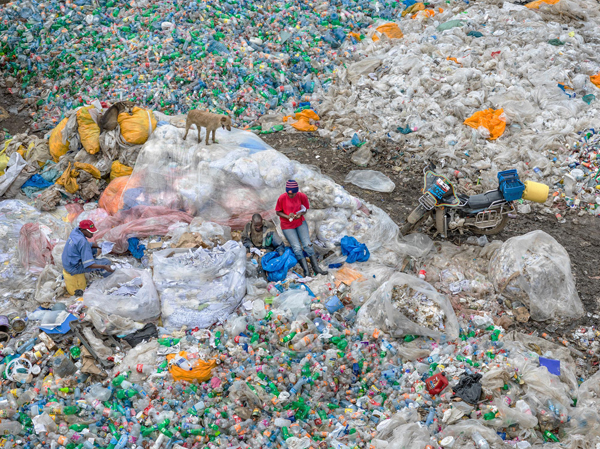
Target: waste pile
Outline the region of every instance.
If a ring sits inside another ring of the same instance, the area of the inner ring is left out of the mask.
[[[462,246],[433,241],[421,233],[400,237],[397,225],[380,209],[355,197],[314,168],[292,161],[248,131],[217,131],[218,143],[207,145],[183,138],[184,130],[162,119],[140,150],[131,173],[111,180],[98,201],[77,207],[59,206],[51,212],[40,211],[20,200],[0,201],[3,256],[0,312],[1,370],[5,379],[0,427],[5,447],[128,448],[234,448],[267,447],[305,448],[474,447],[536,447],[547,441],[576,446],[597,437],[596,343],[580,351],[544,336],[509,331],[516,321],[541,320],[558,330],[566,316],[578,319],[583,313],[565,249],[541,230],[503,242],[472,237]],[[306,216],[314,246],[330,274],[302,278],[293,266],[281,281],[267,281],[255,259],[248,258],[239,231],[256,211],[272,220],[274,204],[287,178],[297,179],[312,205]],[[68,231],[85,219],[95,220],[98,230],[94,238],[117,271],[107,278],[89,275],[83,295],[68,295],[60,257]],[[579,330],[579,340],[595,340],[596,330]]]

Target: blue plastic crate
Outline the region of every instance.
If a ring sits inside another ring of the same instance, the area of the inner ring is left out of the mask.
[[[504,196],[507,201],[512,201],[520,199],[525,189],[525,186],[520,180],[516,169],[512,169],[510,170],[502,171],[497,174],[499,182],[499,187]]]

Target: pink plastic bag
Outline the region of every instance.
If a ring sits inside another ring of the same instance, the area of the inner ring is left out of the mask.
[[[21,228],[18,245],[19,257],[20,262],[25,269],[34,273],[39,273],[43,270],[47,263],[53,263],[52,252],[53,246],[47,237],[39,223],[27,223]]]
[[[150,236],[161,235],[166,235],[170,226],[178,222],[190,223],[194,217],[186,213],[160,206],[136,206],[131,209],[119,212],[115,215],[106,218],[101,224],[97,225],[99,230],[94,236],[93,241],[97,242],[102,240],[114,242],[115,244],[112,252],[117,254],[126,252],[128,248],[127,239],[132,237],[143,238]]]

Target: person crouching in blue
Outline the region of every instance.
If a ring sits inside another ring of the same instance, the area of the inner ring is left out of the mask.
[[[62,256],[62,261],[64,270],[71,275],[75,275],[97,271],[104,277],[111,275],[115,271],[111,267],[111,262],[107,259],[94,259],[100,247],[95,243],[90,243],[87,239],[91,238],[98,230],[91,220],[83,220],[71,233],[65,245]]]

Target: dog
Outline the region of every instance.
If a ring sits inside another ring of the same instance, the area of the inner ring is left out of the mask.
[[[120,113],[127,112],[131,115],[133,114],[133,110],[135,103],[131,101],[122,101],[114,104],[103,114],[99,122],[100,132],[101,133],[105,131],[112,131],[117,127],[118,123],[118,116]]]
[[[212,131],[212,140],[215,144],[215,139],[216,129],[220,126],[224,129],[231,131],[231,118],[225,115],[211,113],[207,111],[192,110],[187,114],[186,127],[186,131],[183,139],[185,140],[191,126],[195,124],[198,131],[198,143],[201,143],[201,127],[206,128],[206,145],[209,145],[209,136]]]

